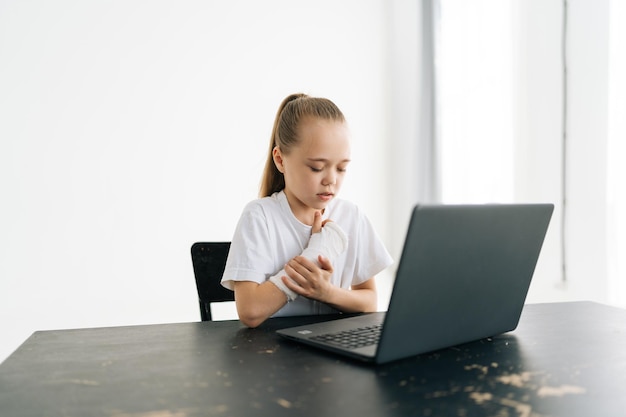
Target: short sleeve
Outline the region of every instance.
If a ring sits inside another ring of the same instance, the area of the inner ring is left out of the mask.
[[[272,250],[273,246],[265,217],[261,208],[250,204],[244,210],[235,230],[221,283],[224,287],[234,290],[234,281],[250,281],[261,283],[265,281],[267,277],[276,272],[274,264],[275,255]]]

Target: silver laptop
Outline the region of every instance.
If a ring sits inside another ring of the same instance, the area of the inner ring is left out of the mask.
[[[314,324],[278,330],[277,334],[297,341],[366,361],[384,363],[496,335],[514,330],[517,326],[554,207],[552,204],[491,204],[487,205],[418,205],[413,209],[387,312],[371,313]]]

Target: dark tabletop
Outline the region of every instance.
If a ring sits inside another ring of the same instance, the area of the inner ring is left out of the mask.
[[[320,317],[271,319],[258,329],[246,329],[237,321],[188,323],[36,332],[0,366],[0,416],[87,416],[145,417],[325,415],[352,416],[626,416],[626,310],[589,302],[526,305],[517,331],[379,366],[344,359],[282,339],[273,333],[276,329],[330,318]]]

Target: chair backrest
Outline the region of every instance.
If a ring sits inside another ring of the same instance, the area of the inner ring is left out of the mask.
[[[198,295],[201,317],[202,321],[212,321],[211,308],[211,303],[215,302],[234,301],[234,292],[223,287],[220,282],[224,271],[228,253],[230,248],[230,242],[197,242],[192,245],[191,250],[192,261]]]

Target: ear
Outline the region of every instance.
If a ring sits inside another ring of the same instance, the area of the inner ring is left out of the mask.
[[[274,146],[272,153],[274,163],[279,172],[284,173],[284,164],[282,152],[278,146]]]

